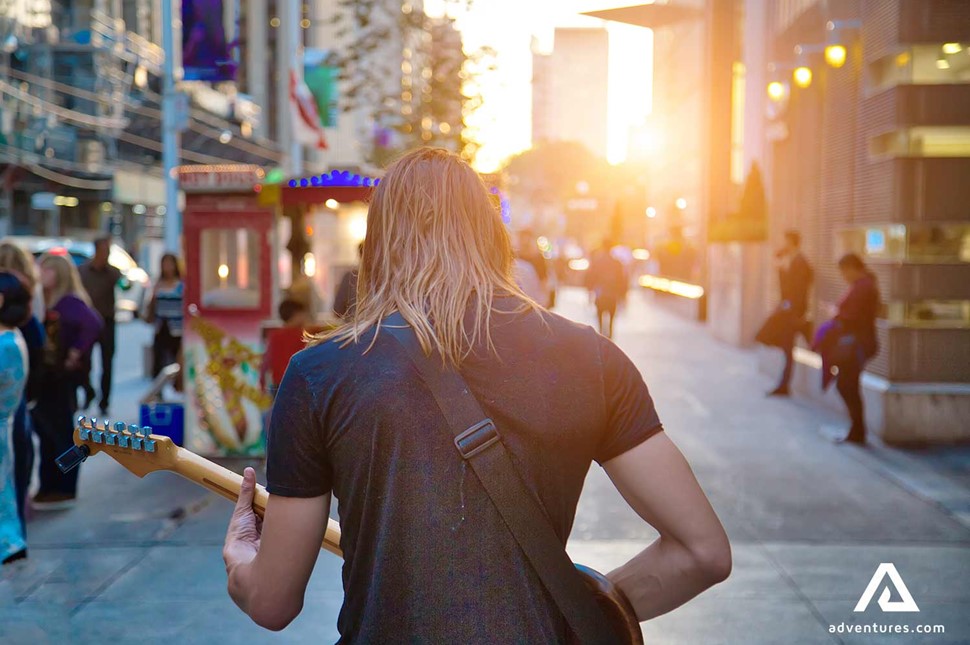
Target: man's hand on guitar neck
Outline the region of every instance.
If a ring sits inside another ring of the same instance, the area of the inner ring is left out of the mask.
[[[262,526],[262,519],[255,514],[252,504],[255,495],[256,481],[254,468],[248,467],[244,471],[240,493],[228,527],[223,552],[224,560],[229,573],[233,566],[252,561],[256,556],[259,549]]]
[[[249,467],[244,473],[240,494],[228,528],[223,553],[228,576],[228,590],[235,603],[260,626],[277,632],[287,626],[302,610],[305,591],[324,537],[330,508],[330,494],[313,497],[288,497],[270,494],[262,520],[252,511],[256,485],[255,472]]]

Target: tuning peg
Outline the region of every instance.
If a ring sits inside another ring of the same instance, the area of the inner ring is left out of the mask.
[[[141,430],[143,439],[144,449],[147,452],[155,452],[155,448],[156,442],[150,438],[153,429],[149,426],[142,426]]]
[[[116,422],[114,425],[114,431],[117,437],[117,446],[124,448],[129,448],[129,439],[126,433],[127,425],[122,422]]]
[[[79,425],[79,435],[80,439],[86,441],[91,439],[91,432],[89,428],[83,425]],[[83,417],[80,418],[83,419]]]
[[[86,417],[83,415],[79,415],[76,420],[76,424],[77,424],[79,428],[85,428],[85,425],[87,421]]]
[[[129,433],[131,433],[130,443],[130,447],[134,450],[141,450],[143,446],[143,441],[140,435],[141,429],[135,424],[130,424],[128,427]]]

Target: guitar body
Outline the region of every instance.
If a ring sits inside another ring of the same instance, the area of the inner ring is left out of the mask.
[[[174,472],[233,502],[237,500],[242,481],[242,476],[174,444],[168,437],[151,434],[151,428],[121,423],[111,424],[105,419],[99,427],[97,419],[78,418],[74,436],[75,446],[57,459],[57,466],[66,473],[91,455],[104,452],[138,477],[160,470]],[[613,629],[618,645],[642,645],[644,641],[634,609],[620,590],[602,574],[582,565],[575,565]],[[330,518],[321,548],[341,557],[340,538],[340,526]],[[263,517],[269,496],[265,488],[257,484],[252,508],[259,517]]]
[[[586,566],[577,564],[576,567],[611,625],[617,638],[618,645],[643,645],[644,642],[639,622],[632,606],[621,590],[602,574]]]

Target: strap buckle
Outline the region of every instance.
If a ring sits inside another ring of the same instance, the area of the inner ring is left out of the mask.
[[[497,442],[500,438],[495,425],[491,419],[486,418],[482,421],[470,427],[455,437],[454,443],[462,457],[467,460]]]

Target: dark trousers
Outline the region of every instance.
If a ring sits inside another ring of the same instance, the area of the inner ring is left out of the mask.
[[[845,367],[840,367],[836,383],[837,389],[847,408],[851,419],[850,436],[864,438],[865,432],[864,411],[860,388],[861,366],[853,365]]]
[[[613,335],[614,322],[617,309],[617,302],[614,298],[603,296],[596,298],[596,303],[598,323],[600,333],[608,338],[612,339]],[[608,314],[609,320],[608,325],[604,320]]]
[[[63,373],[46,378],[41,388],[33,417],[36,424],[35,430],[38,435],[40,448],[40,493],[61,493],[74,495],[76,491],[79,467],[66,474],[60,472],[55,463],[56,458],[73,445],[74,415],[77,409],[76,391],[79,383],[75,374]]]
[[[32,438],[32,426],[31,419],[26,406],[26,399],[22,399],[20,405],[14,415],[12,438],[15,492],[17,497],[17,511],[24,535],[26,534],[25,507],[34,460],[34,448]]]
[[[156,332],[153,343],[153,357],[152,376],[156,377],[164,367],[177,361],[178,356],[178,352],[181,346],[181,337],[173,336],[170,332],[168,325],[163,322],[160,327]]]
[[[102,370],[100,384],[100,397],[99,404],[100,408],[105,409],[109,407],[112,383],[113,363],[113,359],[115,351],[116,327],[114,319],[105,319],[103,328],[97,344],[99,345],[102,366]]]
[[[793,332],[781,340],[778,346],[782,351],[784,355],[785,361],[780,381],[776,389],[788,390],[793,371],[794,363],[793,352],[795,341],[795,333]]]

